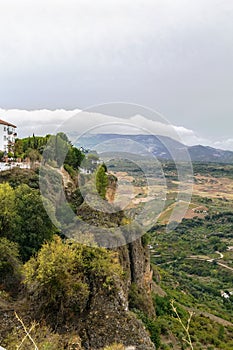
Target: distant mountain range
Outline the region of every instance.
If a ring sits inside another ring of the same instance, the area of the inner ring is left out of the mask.
[[[106,151],[110,152],[119,149],[126,152],[136,153],[142,156],[147,156],[151,154],[156,157],[168,160],[174,159],[182,161],[187,160],[187,154],[189,154],[192,161],[197,162],[233,163],[233,152],[217,149],[207,146],[198,145],[189,147],[167,136],[143,135],[106,134],[91,134],[83,136],[78,139],[77,146],[81,146],[87,149]]]

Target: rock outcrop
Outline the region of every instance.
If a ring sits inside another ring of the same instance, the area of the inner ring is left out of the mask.
[[[145,329],[141,321],[137,320],[135,316],[126,309],[126,302],[123,291],[119,290],[118,295],[114,297],[108,297],[105,293],[96,291],[90,305],[90,308],[86,316],[82,321],[81,327],[79,330],[79,334],[82,340],[82,345],[85,350],[101,350],[104,346],[119,342],[125,346],[133,346],[137,350],[154,350],[155,348],[150,339],[149,335]]]

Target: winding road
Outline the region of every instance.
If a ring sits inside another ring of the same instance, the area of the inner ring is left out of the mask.
[[[189,259],[190,259],[202,261],[206,261],[211,263],[216,262],[217,264],[218,265],[229,270],[233,272],[233,268],[228,266],[228,265],[222,263],[217,260],[219,260],[224,258],[224,256],[221,252],[217,251],[215,253],[220,255],[220,257],[216,259],[217,258],[213,259],[215,258],[212,259],[208,257],[202,256],[204,257],[200,256],[190,256],[186,258]]]

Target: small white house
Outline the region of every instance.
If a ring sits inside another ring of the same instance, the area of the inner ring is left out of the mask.
[[[15,142],[15,138],[17,137],[16,128],[18,128],[14,125],[10,123],[0,119],[0,151],[2,151],[6,154],[7,154],[12,151],[13,146]]]

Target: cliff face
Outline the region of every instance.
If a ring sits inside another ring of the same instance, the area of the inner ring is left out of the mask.
[[[138,296],[140,300],[140,304],[136,307],[152,318],[156,317],[151,295],[152,273],[148,248],[143,246],[141,238],[137,238],[131,243],[120,247],[116,249],[119,257],[119,261],[124,270],[124,278],[117,281],[117,292],[113,294],[107,293],[97,281],[93,281],[92,292],[88,302],[88,306],[77,325],[77,330],[82,340],[82,344],[85,350],[98,350],[113,343],[120,343],[126,346],[134,346],[136,350],[154,350],[155,348],[151,341],[148,333],[142,323],[129,310],[131,287],[136,286]],[[105,227],[120,226],[124,217],[124,212],[109,214],[103,210],[103,212],[96,211],[90,208],[84,203],[78,209],[78,215],[82,217],[84,221],[97,226],[100,222]],[[108,175],[108,186],[106,190],[106,205],[111,205],[114,201],[117,185],[117,178],[113,175]]]
[[[67,345],[71,338],[75,336],[79,341],[79,345],[75,344],[75,349],[85,350],[102,350],[107,346],[118,343],[136,350],[155,350],[155,347],[151,341],[149,335],[141,321],[128,309],[129,301],[129,293],[132,283],[137,283],[143,300],[143,307],[144,311],[148,310],[148,314],[153,315],[153,309],[150,294],[149,263],[148,265],[147,254],[142,245],[140,239],[129,246],[123,246],[118,249],[119,258],[124,270],[123,275],[115,276],[113,283],[110,288],[103,285],[103,280],[97,276],[91,278],[87,281],[90,286],[90,293],[84,310],[77,314],[74,310],[61,319],[56,311],[52,309],[52,316],[47,309],[45,314],[40,314],[37,318],[38,304],[31,300],[32,293],[28,299],[20,300],[12,303],[7,311],[5,304],[2,310],[0,301],[0,314],[3,315],[3,333],[8,334],[13,331],[16,323],[14,311],[18,313],[24,321],[29,329],[30,327],[30,321],[36,317],[37,321],[42,322],[41,326],[46,325],[52,332],[56,332],[58,338],[60,342],[60,349],[65,349],[72,350],[74,348]],[[22,332],[17,342],[24,336]],[[38,334],[42,334],[38,325]]]
[[[118,249],[119,252],[120,262],[126,274],[127,278],[124,288],[127,296],[127,300],[129,300],[129,294],[131,289],[133,285],[136,286],[137,292],[140,299],[140,304],[138,308],[149,316],[153,318],[155,317],[155,312],[152,300],[151,293],[152,279],[153,273],[151,269],[150,262],[150,255],[149,251],[147,247],[143,247],[141,239],[140,238],[135,241],[129,244]]]
[[[143,246],[141,238],[137,238],[131,243],[127,245],[123,245],[116,249],[119,257],[119,261],[123,269],[123,276],[118,276],[114,282],[114,287],[110,290],[105,286],[99,277],[91,278],[87,281],[90,288],[90,292],[85,309],[78,313],[74,310],[68,315],[64,322],[59,320],[59,316],[53,308],[53,317],[49,317],[48,309],[45,310],[46,314],[38,316],[37,322],[48,325],[52,332],[56,331],[61,345],[60,349],[74,349],[66,345],[73,334],[80,339],[80,346],[76,345],[75,349],[90,350],[101,350],[106,346],[116,343],[135,348],[135,350],[154,350],[155,348],[150,339],[149,335],[141,321],[139,321],[133,313],[129,311],[130,297],[132,286],[136,286],[138,297],[139,295],[140,303],[137,307],[151,317],[154,318],[154,310],[151,295],[151,284],[152,276],[150,265],[149,252],[147,248]],[[0,314],[4,316],[2,324],[2,332],[0,328],[0,335],[10,334],[15,325],[15,321],[14,310],[18,313],[30,329],[30,323],[36,316],[38,304],[31,302],[31,294],[25,299],[26,293],[23,286],[22,293],[18,296],[18,300],[12,300],[11,306],[1,305],[0,299]],[[124,218],[124,213],[120,212],[111,216],[107,214],[103,217],[101,217],[103,226],[108,228],[121,226]],[[80,205],[79,210],[85,220],[93,225],[100,220],[101,212],[94,212],[88,206]],[[114,178],[111,178],[109,194],[109,201],[114,200],[114,193],[116,186]],[[77,188],[75,186],[70,189],[72,195]],[[30,182],[32,177],[30,172]],[[64,177],[64,173],[60,174]]]
[[[117,179],[114,175],[110,174],[112,175],[108,175],[108,185],[106,191],[106,198],[109,203],[113,203],[114,201],[117,188]]]
[[[88,304],[88,308],[82,317],[82,320],[78,327],[78,333],[83,341],[83,345],[86,350],[98,350],[113,343],[120,343],[126,346],[134,346],[136,350],[154,350],[155,348],[151,341],[148,333],[141,322],[129,310],[129,306],[134,307],[145,313],[151,318],[156,317],[151,295],[152,275],[149,252],[148,248],[143,246],[141,237],[132,242],[114,249],[118,252],[119,261],[123,269],[123,277],[116,282],[117,288],[116,293],[112,294],[108,293],[99,285],[97,280],[93,283],[91,296]],[[82,207],[82,214],[84,218],[92,223],[94,218],[89,211],[87,216],[86,208]],[[131,296],[132,292],[136,287],[136,297],[140,302],[132,306]],[[123,219],[120,215],[120,221]],[[115,223],[117,224],[117,218]]]
[[[151,289],[153,273],[151,269],[150,262],[150,255],[149,251],[147,247],[143,247],[141,239],[138,240],[129,244],[128,247],[130,259],[131,277],[131,283],[135,283],[138,287],[138,291],[142,297],[144,301],[144,310],[149,316],[153,317],[155,316],[155,312],[152,300],[151,293]]]
[[[150,256],[149,249],[145,246],[143,246],[141,238],[137,238],[141,236],[137,234],[135,236],[135,240],[127,245],[118,248],[120,262],[124,270],[127,277],[126,282],[123,288],[125,292],[127,301],[129,298],[129,293],[132,286],[136,286],[137,292],[141,301],[140,306],[140,310],[144,312],[149,316],[153,318],[155,317],[155,312],[152,300],[151,294],[151,290],[153,273],[150,264]],[[117,187],[117,178],[112,174],[108,176],[108,185],[106,193],[106,198],[109,203],[113,203]]]
[[[123,290],[119,289],[118,293],[113,297],[108,296],[101,291],[96,290],[90,304],[90,308],[85,318],[82,322],[82,326],[79,330],[79,334],[82,340],[83,348],[87,350],[97,350],[101,349],[105,346],[115,343],[120,343],[126,346],[132,346],[139,350],[155,350],[154,346],[151,341],[149,336],[140,320],[137,320],[135,316],[127,310],[127,301],[125,298]]]
[[[84,349],[91,350],[95,350],[100,349],[109,344],[115,343],[120,343],[126,346],[134,346],[136,350],[154,350],[155,348],[151,341],[148,333],[141,322],[128,310],[129,304],[129,293],[132,283],[137,284],[139,292],[143,301],[142,310],[151,317],[154,317],[154,309],[151,296],[151,283],[152,273],[150,267],[149,253],[147,249],[142,246],[141,239],[138,240],[128,245],[118,248],[119,259],[124,271],[124,278],[117,281],[118,289],[114,295],[106,293],[97,283],[93,287],[92,296],[90,300],[88,311],[82,321],[82,325],[79,329],[79,334],[81,338]]]

